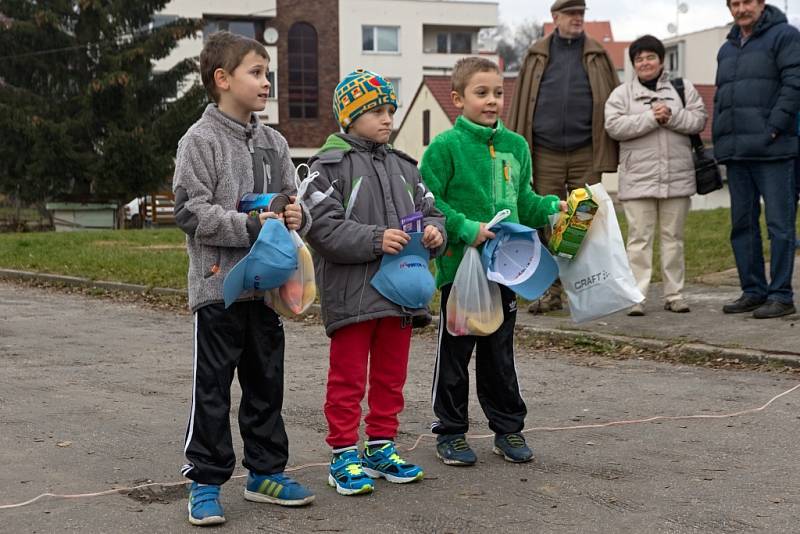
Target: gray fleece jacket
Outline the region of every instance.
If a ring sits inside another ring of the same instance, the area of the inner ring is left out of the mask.
[[[224,277],[239,260],[246,255],[258,236],[261,226],[259,220],[237,211],[238,202],[244,194],[254,192],[280,192],[295,195],[294,173],[287,142],[280,134],[268,126],[262,125],[253,113],[249,124],[244,124],[222,113],[215,104],[209,104],[201,117],[186,133],[179,142],[173,184],[176,223],[186,233],[189,259],[188,282],[189,306],[193,312],[204,305],[224,301],[222,288]],[[306,211],[300,234],[305,233],[310,225],[310,219]],[[239,300],[252,299],[257,294],[245,292]]]
[[[435,225],[445,238],[444,243],[430,253],[432,257],[444,251],[447,243],[443,215],[435,206],[435,199],[422,181],[414,159],[388,146],[345,134],[330,135],[320,152],[309,161],[312,171],[321,173],[307,188],[303,201],[315,221],[306,237],[313,251],[317,286],[321,301],[321,315],[328,335],[349,324],[390,316],[409,317],[428,315],[427,309],[408,309],[391,302],[375,290],[370,283],[380,264],[384,231],[388,228],[400,229],[400,218],[418,211],[423,213],[423,225]]]

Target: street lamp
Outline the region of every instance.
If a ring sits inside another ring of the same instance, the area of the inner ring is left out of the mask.
[[[668,23],[667,29],[669,33],[677,35],[679,32],[679,14],[687,14],[689,7],[687,3],[680,0],[676,0],[676,16],[675,23]]]

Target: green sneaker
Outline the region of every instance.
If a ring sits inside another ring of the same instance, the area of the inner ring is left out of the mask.
[[[424,479],[424,472],[420,467],[405,461],[398,454],[394,443],[390,441],[373,445],[365,444],[364,454],[362,460],[363,471],[371,478],[383,477],[388,481],[394,483],[408,483]]]

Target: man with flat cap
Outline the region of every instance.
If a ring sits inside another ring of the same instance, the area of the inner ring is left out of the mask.
[[[555,194],[564,200],[571,189],[599,183],[602,172],[617,172],[618,146],[606,133],[604,127],[604,109],[606,100],[619,82],[613,63],[601,44],[584,33],[584,16],[586,8],[584,0],[556,0],[551,9],[556,30],[534,43],[528,50],[521,66],[507,126],[527,139],[532,151],[533,171],[533,188],[540,195]],[[562,288],[559,280],[545,294],[530,305],[529,312],[544,313],[562,308]]]

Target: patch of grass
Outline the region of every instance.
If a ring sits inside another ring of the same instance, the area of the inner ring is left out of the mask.
[[[81,277],[97,280],[114,281],[160,287],[185,288],[188,265],[188,257],[183,246],[186,237],[178,228],[152,230],[116,230],[6,234],[0,234],[0,267]]]
[[[687,280],[692,280],[704,274],[719,272],[735,268],[735,263],[730,242],[730,210],[726,208],[719,208],[711,210],[689,211],[685,228],[684,249]],[[653,260],[653,281],[661,281],[660,254],[660,241],[656,230]],[[762,241],[765,259],[769,260],[769,243],[765,220],[762,213],[761,221]],[[627,239],[627,224],[621,209],[618,216],[624,239]],[[797,228],[800,236],[800,219]]]
[[[118,230],[0,234],[0,267],[82,277],[98,280],[114,281],[160,287],[185,288],[188,257],[184,249],[185,235],[176,227],[152,230]],[[730,269],[735,267],[729,240],[730,226],[728,209],[720,209],[690,212],[687,221],[685,244],[687,279],[691,280],[701,275]],[[660,264],[659,247],[657,242],[654,248],[654,281],[660,280]],[[438,313],[439,299],[438,291],[429,307]],[[621,213],[619,217],[624,237],[627,232],[627,225]],[[765,255],[768,259],[769,242],[763,229]],[[520,309],[527,304],[520,302]]]

